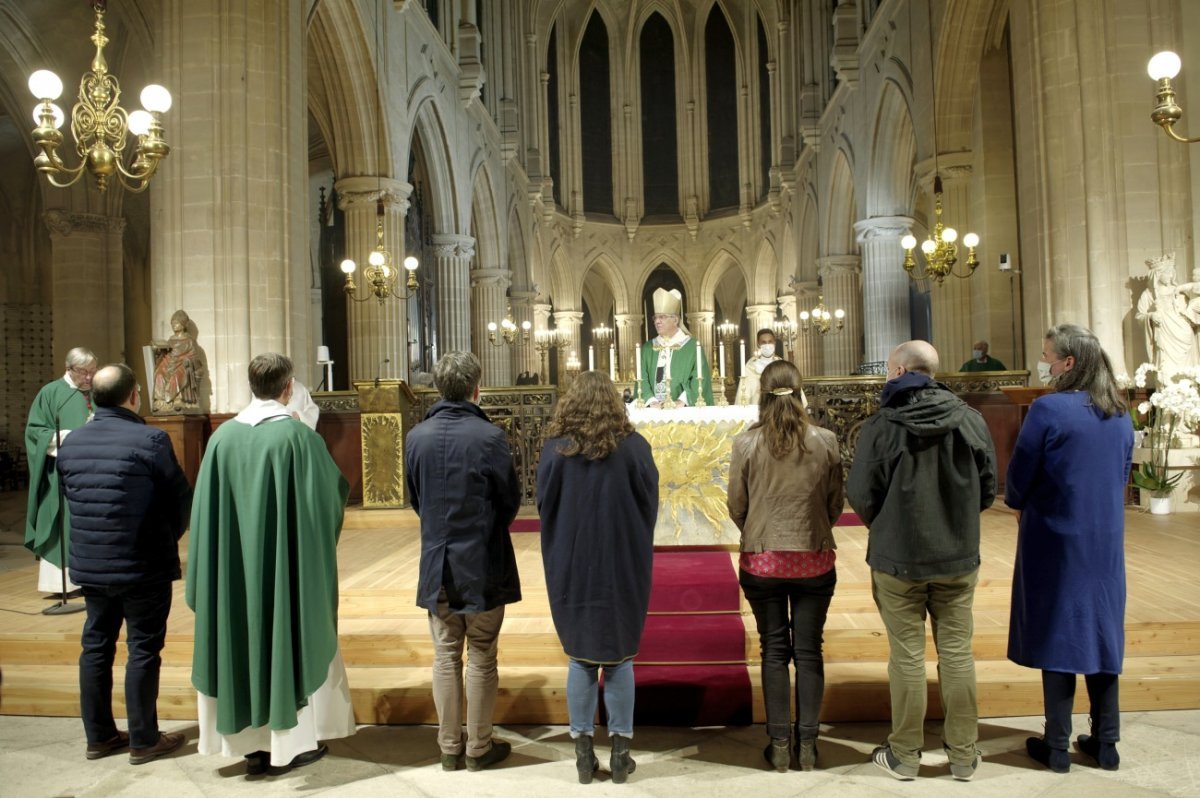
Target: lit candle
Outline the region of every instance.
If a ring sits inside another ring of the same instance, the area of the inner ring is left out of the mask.
[[[594,361],[594,346],[589,345],[588,356],[588,371],[594,370],[595,366]]]
[[[745,339],[740,339],[740,362],[743,366],[747,362],[746,351],[746,343]]]
[[[610,345],[609,358],[609,371],[610,379],[615,382],[617,378],[616,348],[614,344]]]
[[[726,378],[725,351],[723,339],[719,344],[718,350],[719,368],[719,373],[722,380]]]

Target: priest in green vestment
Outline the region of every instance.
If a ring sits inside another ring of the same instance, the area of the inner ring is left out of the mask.
[[[64,375],[43,387],[37,395],[30,410],[25,433],[25,444],[29,473],[29,485],[24,545],[41,559],[38,583],[38,591],[58,594],[63,589],[64,553],[69,549],[69,514],[60,499],[56,461],[58,446],[72,430],[84,425],[92,416],[90,396],[92,379],[97,369],[97,359],[89,349],[73,348],[67,354]],[[76,586],[67,580],[67,591],[77,590]]]
[[[697,406],[701,396],[706,405],[713,405],[711,378],[702,348],[681,324],[682,296],[679,291],[659,288],[653,294],[655,327],[658,335],[641,346],[639,365],[638,398],[649,407],[669,408],[687,406]]]
[[[192,683],[198,691],[199,753],[246,757],[248,774],[262,773],[269,767],[297,767],[319,759],[328,749],[318,741],[353,735],[355,723],[337,636],[338,581],[336,549],[349,487],[320,436],[292,415],[286,406],[293,389],[292,362],[281,354],[256,356],[248,367],[253,400],[248,407],[213,433],[202,461],[193,501],[185,599],[195,613]]]

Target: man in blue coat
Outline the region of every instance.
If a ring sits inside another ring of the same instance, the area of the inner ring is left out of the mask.
[[[521,596],[515,557],[508,529],[520,505],[520,490],[509,446],[502,430],[491,423],[478,405],[481,364],[472,353],[448,352],[435,364],[434,381],[442,397],[406,438],[405,474],[410,500],[421,521],[422,540],[417,605],[428,610],[435,651],[432,688],[440,725],[438,737],[443,770],[457,770],[463,757],[468,770],[478,770],[507,758],[512,745],[492,738],[492,719],[498,682],[497,661],[498,638],[506,604],[518,602]],[[470,649],[466,672],[467,738],[465,749],[462,738],[463,669],[462,660],[464,642]]]
[[[186,528],[192,493],[165,431],[147,426],[139,414],[141,397],[134,372],[125,364],[108,365],[95,374],[91,388],[95,420],[74,430],[59,448],[58,460],[71,518],[69,565],[71,580],[82,587],[88,615],[83,629],[80,663],[81,711],[87,738],[86,758],[99,759],[129,746],[131,764],[142,764],[180,748],[185,735],[160,733],[156,711],[161,657],[172,598],[172,582],[181,576],[178,541]],[[117,731],[112,708],[112,667],[122,623],[126,626],[128,660],[125,670],[125,692],[130,732]]]

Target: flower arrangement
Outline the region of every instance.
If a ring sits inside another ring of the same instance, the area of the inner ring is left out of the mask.
[[[1150,415],[1149,429],[1146,436],[1151,452],[1150,460],[1144,463],[1133,474],[1133,481],[1139,488],[1150,491],[1152,496],[1163,497],[1170,495],[1182,477],[1182,473],[1169,474],[1169,453],[1173,445],[1178,445],[1177,436],[1195,430],[1200,424],[1200,366],[1186,367],[1167,378],[1160,374],[1159,388],[1137,407],[1138,413]],[[1140,388],[1145,388],[1147,374],[1156,370],[1152,364],[1144,363],[1136,370],[1133,383]]]

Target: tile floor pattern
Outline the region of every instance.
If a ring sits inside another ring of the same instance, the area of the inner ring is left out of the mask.
[[[1107,773],[1089,765],[1075,752],[1070,774],[1056,775],[1035,764],[1024,754],[1024,738],[1041,730],[1041,717],[984,719],[980,728],[984,761],[972,784],[953,781],[940,748],[940,724],[929,723],[920,779],[899,783],[867,761],[872,748],[886,737],[885,724],[840,724],[823,727],[818,771],[781,774],[767,770],[760,754],[766,739],[762,726],[695,729],[655,727],[636,729],[634,743],[637,769],[625,785],[612,785],[607,774],[607,742],[602,734],[597,740],[603,766],[592,785],[576,783],[572,743],[564,727],[517,726],[498,729],[498,735],[514,744],[510,759],[481,773],[440,771],[432,726],[363,726],[353,738],[331,742],[329,756],[305,768],[284,774],[247,778],[243,760],[195,755],[195,724],[183,721],[165,725],[164,731],[185,731],[190,739],[177,755],[142,766],[129,766],[127,754],[88,763],[84,757],[85,742],[78,718],[0,717],[0,794],[14,798],[55,798],[62,796],[147,796],[152,797],[321,795],[326,796],[545,796],[584,795],[730,797],[737,796],[971,796],[977,798],[1051,796],[1099,798],[1161,795],[1200,796],[1200,711],[1130,713],[1123,716],[1122,769]],[[1075,716],[1076,733],[1087,731],[1086,717]]]

